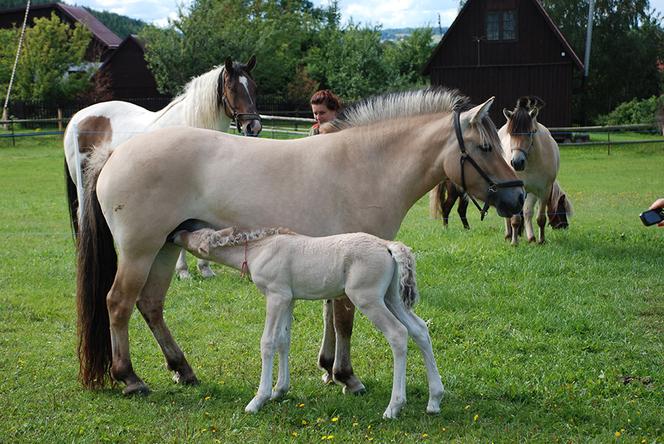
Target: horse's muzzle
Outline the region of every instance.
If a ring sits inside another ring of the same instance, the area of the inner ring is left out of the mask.
[[[498,189],[496,193],[493,196],[493,202],[489,202],[494,205],[499,216],[504,217],[510,217],[513,215],[517,214],[522,210],[525,199],[525,190],[521,187],[514,187],[512,188],[504,188]]]

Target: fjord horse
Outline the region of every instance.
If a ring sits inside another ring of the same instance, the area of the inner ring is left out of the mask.
[[[304,236],[283,228],[266,228],[243,232],[233,227],[217,231],[205,228],[193,231],[177,231],[172,240],[198,257],[224,264],[247,273],[266,299],[266,318],[261,344],[262,368],[258,392],[244,410],[255,414],[269,399],[279,399],[287,393],[290,383],[288,356],[289,352],[292,315],[295,300],[328,300],[347,295],[354,306],[367,316],[384,335],[391,347],[394,355],[392,397],[382,417],[395,418],[406,401],[406,359],[408,335],[415,340],[424,358],[429,388],[429,400],[426,413],[438,413],[444,389],[434,356],[429,332],[425,322],[412,311],[419,297],[415,274],[416,262],[411,250],[400,242],[386,241],[366,233],[351,233],[320,237]],[[272,389],[272,368],[276,350],[279,354],[279,368],[276,386]]]
[[[138,134],[159,128],[184,125],[221,131],[228,131],[231,119],[235,120],[237,127],[244,135],[257,136],[261,130],[261,121],[256,108],[256,85],[251,75],[257,59],[253,55],[245,65],[227,58],[224,64],[188,82],[183,92],[160,111],[153,112],[128,102],[116,101],[97,103],[79,111],[73,116],[66,129],[64,139],[66,177],[71,221],[76,234],[78,230],[78,206],[81,201],[84,181],[82,175],[89,157],[95,146],[105,145],[114,147]],[[178,273],[181,278],[189,277],[184,250],[178,261]],[[205,261],[201,261],[198,265],[204,276],[209,277],[215,275]]]
[[[87,200],[78,243],[77,296],[78,303],[80,379],[84,387],[102,387],[109,376],[126,384],[124,394],[149,391],[146,384],[134,372],[129,352],[128,323],[135,304],[146,320],[162,350],[175,380],[188,385],[198,380],[165,323],[162,312],[165,295],[170,283],[179,248],[166,241],[169,234],[184,221],[196,220],[216,229],[239,225],[249,228],[285,226],[310,237],[363,231],[389,241],[394,238],[408,210],[436,184],[448,178],[507,217],[520,212],[524,199],[523,185],[503,158],[498,134],[487,113],[494,99],[468,110],[465,97],[442,88],[391,94],[372,98],[348,108],[335,124],[344,131],[295,140],[247,138],[196,128],[166,128],[132,138],[111,152],[99,150],[95,162],[91,162],[85,196]],[[345,297],[334,301],[333,313],[328,307],[319,363],[329,376],[354,394],[365,389],[353,372],[349,352],[355,307]]]
[[[515,215],[505,221],[505,239],[511,239],[512,245],[517,245],[520,227],[523,222],[528,242],[545,243],[544,229],[546,224],[547,203],[550,202],[560,164],[559,148],[548,129],[537,121],[537,116],[544,103],[540,98],[529,96],[525,96],[518,99],[514,110],[503,109],[507,122],[498,132],[504,151],[505,160],[509,162],[516,172],[517,176],[522,179],[527,193],[523,211],[523,216]],[[532,223],[533,212],[536,204],[538,205],[537,223],[539,228],[539,240],[536,239]],[[563,200],[563,209],[568,200]],[[565,222],[568,213],[565,209]],[[559,210],[557,205],[554,212]],[[559,185],[555,188],[560,190]]]

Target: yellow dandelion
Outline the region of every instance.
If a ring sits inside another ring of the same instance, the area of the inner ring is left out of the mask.
[[[301,404],[297,404],[298,409],[299,408],[303,408],[305,404],[303,403],[299,403]]]
[[[303,420],[301,421],[302,425],[306,425],[309,423],[307,422],[309,421]]]
[[[447,429],[443,427],[442,430],[442,432],[446,432],[447,430]]]
[[[292,432],[292,436],[295,437],[299,436],[298,435],[298,433],[296,432]]]
[[[339,418],[337,417],[333,417],[331,420],[331,422],[338,422]]]
[[[211,396],[207,395],[209,396],[205,396],[204,400],[207,401],[211,399]]]
[[[622,434],[620,431],[616,431],[615,433],[615,437],[618,438],[620,438]]]
[[[427,438],[430,436],[426,433],[424,433],[420,436],[423,438]]]
[[[473,421],[475,422],[479,419],[479,415],[477,414],[473,417]]]
[[[466,410],[470,409],[471,406],[469,405],[467,405],[463,408]]]
[[[353,422],[352,425],[354,427],[358,426],[360,424],[356,422]]]

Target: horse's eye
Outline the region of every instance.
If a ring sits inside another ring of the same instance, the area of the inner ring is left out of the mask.
[[[479,145],[480,150],[484,151],[485,152],[489,152],[492,150],[492,146],[490,144],[486,143]]]

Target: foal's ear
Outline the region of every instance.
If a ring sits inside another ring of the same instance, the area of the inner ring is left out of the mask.
[[[510,120],[513,116],[513,112],[506,108],[503,108],[503,114],[507,120]]]
[[[256,64],[256,56],[254,55],[252,55],[246,64],[246,70],[247,72],[251,72],[255,66]]]
[[[536,107],[529,110],[529,114],[532,119],[534,119],[537,117],[539,110],[540,109]]]
[[[465,117],[471,125],[475,125],[480,123],[483,118],[488,115],[488,113],[496,97],[490,97],[487,101],[480,105],[479,105],[464,113]]]
[[[233,68],[233,62],[231,57],[226,57],[225,61],[224,63],[226,72],[229,74],[232,72]]]

